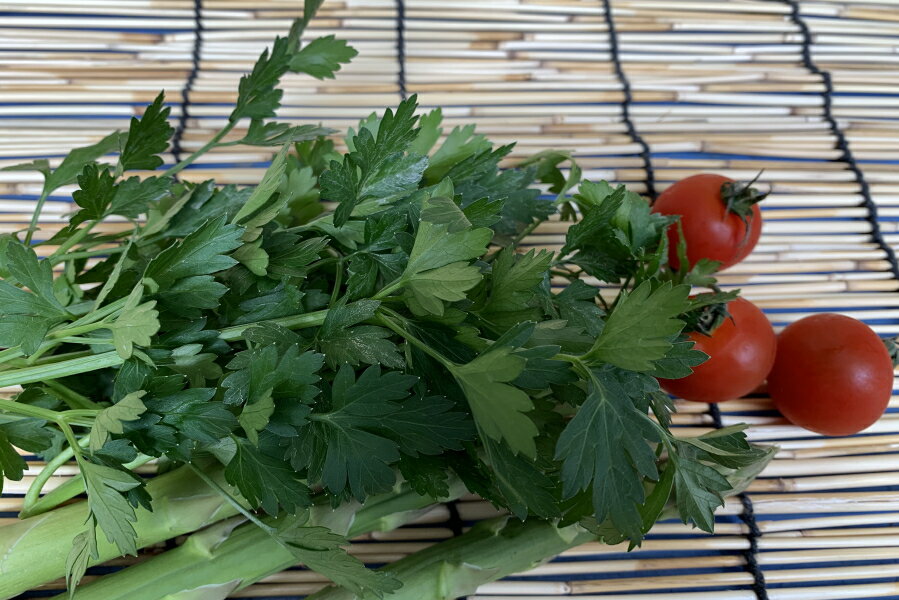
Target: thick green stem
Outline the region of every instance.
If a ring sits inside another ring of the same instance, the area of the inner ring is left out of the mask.
[[[297,561],[292,554],[255,525],[246,524],[236,527],[242,519],[235,519],[191,536],[184,544],[175,549],[79,588],[75,595],[76,600],[156,600],[167,595],[202,587],[222,590],[222,598],[232,591],[242,589],[269,575],[295,565]],[[351,537],[377,530],[391,530],[416,518],[435,501],[408,490],[378,498],[372,498],[363,506],[349,502],[333,511],[326,505],[313,508],[309,525],[322,525]],[[450,490],[454,499],[465,491],[458,482]]]
[[[39,498],[30,506],[23,502],[23,508],[19,515],[22,518],[32,517],[54,509],[63,503],[85,492],[85,486],[83,476],[79,474],[67,478],[65,482]],[[124,465],[128,470],[133,470],[148,463],[154,459],[153,457],[142,455],[135,460]],[[90,438],[85,437],[81,440],[86,444]]]
[[[563,551],[591,540],[594,536],[577,525],[561,528],[540,519],[522,522],[509,518],[480,523],[465,534],[422,550],[384,568],[403,583],[402,588],[389,596],[390,600],[449,600],[475,593],[479,586],[509,575],[532,569]],[[306,598],[309,600],[354,600],[354,595],[343,588],[330,587]]]
[[[28,367],[0,372],[0,387],[25,384],[45,381],[93,371],[122,364],[124,360],[115,352],[108,352],[69,360],[64,362]]]
[[[85,528],[88,511],[87,502],[79,502],[47,513],[0,527],[0,599],[12,598],[37,586],[64,576],[66,560],[74,537]],[[234,515],[234,509],[225,503],[219,494],[205,486],[188,470],[183,468],[153,479],[146,487],[154,499],[152,513],[140,508],[134,527],[137,534],[137,546],[141,548],[194,531]],[[98,532],[99,563],[120,556],[120,551]],[[221,478],[221,469],[214,471],[216,478]]]

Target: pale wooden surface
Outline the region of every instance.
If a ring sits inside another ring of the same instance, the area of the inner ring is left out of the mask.
[[[761,242],[751,258],[721,275],[724,288],[737,287],[766,310],[778,328],[813,311],[832,310],[867,320],[883,335],[899,335],[899,283],[890,271],[883,249],[874,243],[858,183],[840,158],[832,132],[822,116],[822,79],[802,65],[802,36],[787,2],[758,0],[612,0],[624,71],[633,89],[632,122],[652,149],[657,190],[693,172],[713,171],[748,180],[764,168],[761,184],[772,185]],[[547,147],[574,150],[588,177],[614,180],[642,192],[646,176],[638,147],[621,120],[621,84],[610,61],[609,37],[601,0],[405,0],[405,88],[427,106],[442,105],[448,126],[472,122],[497,142],[519,141],[512,161]],[[129,119],[163,87],[173,103],[182,99],[195,39],[194,0],[81,0],[5,0],[0,25],[0,166],[39,156],[59,156],[68,148],[92,143]],[[752,439],[781,445],[780,455],[750,490],[762,531],[760,562],[769,581],[791,587],[769,591],[771,599],[899,598],[899,588],[890,577],[899,561],[899,412],[891,412],[861,437],[824,439],[783,423],[763,397],[722,404],[723,423],[749,422]],[[801,16],[812,34],[811,59],[834,80],[832,111],[868,181],[886,242],[899,246],[899,167],[899,110],[899,0],[801,1]],[[748,548],[738,500],[724,507],[717,535],[683,538],[684,526],[663,523],[643,549],[624,556],[621,549],[591,545],[568,552],[568,561],[546,564],[519,581],[485,585],[479,599],[543,598],[664,599],[754,599],[741,551]],[[335,33],[356,45],[362,55],[332,82],[289,76],[282,119],[345,128],[369,112],[398,102],[397,13],[395,0],[327,1],[308,35]],[[182,144],[186,152],[198,148],[221,124],[230,107],[210,104],[232,102],[238,77],[299,10],[299,0],[204,0],[199,70],[190,93],[191,108]],[[372,563],[392,560],[449,534],[446,509],[437,509],[420,525],[358,543],[353,550]],[[258,182],[265,151],[229,147],[202,160],[185,177],[248,184]],[[25,226],[40,178],[30,173],[0,173],[0,232]],[[322,584],[316,574],[290,570],[242,592],[242,596],[300,596]],[[705,405],[685,403],[674,423],[695,434],[713,426]],[[557,248],[564,238],[564,223],[542,225],[530,242],[537,247]],[[60,224],[68,202],[63,192],[46,207],[42,221],[48,235]],[[27,480],[10,485],[0,504],[0,519],[12,517]],[[459,507],[464,519],[491,517],[491,507],[470,498]],[[691,574],[700,563],[711,573]]]

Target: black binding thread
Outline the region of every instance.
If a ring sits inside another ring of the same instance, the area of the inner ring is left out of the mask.
[[[172,138],[171,149],[176,164],[180,162],[183,151],[181,144],[190,114],[189,107],[190,102],[189,97],[196,79],[198,75],[203,38],[202,5],[202,0],[194,0],[194,31],[195,37],[192,51],[191,68],[182,91],[181,113]]]
[[[397,55],[398,67],[397,80],[398,90],[401,100],[405,101],[407,97],[405,63],[406,63],[405,52],[405,7],[404,0],[396,0],[396,23]]]
[[[633,99],[630,83],[620,61],[617,32],[615,27],[610,0],[602,0],[605,14],[609,40],[610,54],[616,75],[622,87],[623,99],[621,103],[622,117],[628,134],[632,141],[641,147],[640,155],[646,176],[645,180],[646,194],[652,202],[656,197],[654,169],[652,163],[649,146],[638,132],[631,118],[630,109]]]
[[[758,600],[769,600],[766,588],[765,576],[758,562],[758,540],[762,535],[755,518],[754,508],[751,499],[744,493],[740,493],[739,497],[743,508],[740,518],[748,529],[747,538],[749,542],[749,547],[744,553],[747,571],[753,576],[752,588]]]
[[[842,153],[838,160],[845,163],[853,173],[863,198],[863,205],[867,211],[866,219],[871,226],[871,235],[873,240],[885,254],[893,276],[899,280],[899,265],[894,250],[884,239],[879,223],[877,207],[871,196],[870,189],[863,172],[856,161],[845,136],[839,127],[832,113],[832,96],[834,92],[831,75],[828,71],[821,70],[815,63],[811,55],[811,34],[807,24],[802,17],[799,3],[795,0],[781,0],[791,8],[791,19],[802,35],[802,61],[805,68],[812,73],[820,77],[825,88],[821,95],[823,102],[823,117],[827,122],[836,141],[836,148]]]
[[[446,504],[449,514],[447,525],[454,537],[461,536],[464,532],[464,523],[459,513],[457,501],[447,502]]]
[[[746,536],[749,543],[748,549],[743,553],[747,571],[753,578],[752,589],[758,600],[769,600],[764,574],[758,562],[758,540],[762,535],[755,518],[754,508],[751,499],[744,493],[738,494],[743,510],[740,516],[741,521],[747,526],[748,532]],[[711,403],[708,412],[716,429],[721,429],[723,425],[720,409],[716,403]]]

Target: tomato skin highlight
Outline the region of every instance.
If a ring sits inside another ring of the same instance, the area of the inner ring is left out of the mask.
[[[711,356],[706,362],[694,368],[694,372],[687,377],[673,380],[660,379],[661,388],[672,394],[690,401],[715,403],[741,397],[753,391],[763,383],[774,362],[777,345],[774,330],[764,313],[748,300],[737,298],[726,305],[731,317],[726,319],[708,336],[697,332],[689,333],[690,339],[695,342],[694,348]]]
[[[726,203],[722,198],[721,189],[724,184],[734,182],[729,178],[714,174],[698,174],[680,180],[662,192],[652,207],[653,212],[669,215],[679,215],[687,245],[687,256],[691,267],[704,257],[722,263],[719,269],[725,269],[745,259],[757,244],[761,233],[762,217],[758,205],[753,205],[748,228],[739,215],[728,211]],[[669,245],[669,262],[675,270],[681,265],[676,251],[679,240],[678,227],[674,225],[667,230]]]
[[[838,314],[818,314],[798,320],[784,329],[778,338],[777,358],[768,379],[769,393],[777,408],[791,423],[818,433],[834,436],[855,434],[871,426],[883,414],[891,397],[893,382],[893,367],[889,353],[878,335],[861,321]]]

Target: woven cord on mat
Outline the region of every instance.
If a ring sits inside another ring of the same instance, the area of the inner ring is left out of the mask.
[[[874,241],[885,254],[888,261],[894,278],[899,279],[899,263],[892,247],[885,241],[881,230],[877,207],[871,196],[870,187],[861,168],[856,161],[845,135],[842,131],[833,115],[833,99],[834,89],[831,74],[827,71],[820,69],[813,60],[811,46],[812,36],[808,26],[802,16],[801,5],[797,0],[780,0],[789,6],[791,20],[798,28],[802,37],[802,62],[807,69],[821,78],[824,88],[821,94],[823,103],[823,115],[836,142],[836,148],[842,152],[838,160],[845,163],[854,175],[863,197],[863,204],[867,210],[867,219],[872,228],[871,234]]]
[[[171,150],[176,163],[180,162],[183,157],[182,141],[190,116],[190,95],[199,72],[203,40],[203,31],[202,0],[193,0],[194,22],[194,38],[191,56],[191,67],[182,90],[181,111],[172,137]]]
[[[407,99],[406,80],[405,35],[405,7],[404,0],[396,0],[396,40],[397,76],[397,84],[401,101]]]
[[[587,177],[622,183],[651,196],[680,177],[700,171],[719,171],[739,180],[759,172],[775,190],[762,206],[767,220],[757,252],[745,263],[722,274],[722,289],[740,288],[781,327],[809,312],[838,310],[866,320],[882,335],[899,334],[899,283],[893,249],[897,236],[899,113],[896,104],[898,27],[895,1],[673,0],[512,0],[501,2],[406,0],[367,0],[361,4],[327,0],[308,37],[335,33],[360,49],[360,58],[327,83],[297,78],[288,82],[280,120],[297,124],[313,120],[341,130],[406,94],[418,93],[423,109],[443,105],[446,129],[471,122],[498,143],[518,142],[508,164],[547,147],[573,150]],[[833,440],[818,438],[779,422],[765,399],[745,398],[715,407],[718,425],[748,421],[751,440],[781,445],[779,457],[749,490],[753,504],[730,498],[713,537],[663,522],[640,551],[590,546],[509,582],[483,587],[479,599],[560,598],[580,595],[625,600],[750,600],[763,597],[761,562],[769,594],[805,600],[832,598],[899,598],[893,570],[898,563],[899,479],[899,420],[893,410],[865,436]],[[6,0],[0,34],[0,164],[7,166],[96,142],[112,128],[127,129],[129,118],[164,88],[186,111],[175,117],[178,160],[210,138],[229,111],[237,81],[268,42],[286,30],[302,3],[290,0],[226,1],[166,0],[144,10],[130,6],[118,15],[103,1]],[[468,498],[436,512],[420,525],[356,544],[358,554],[374,565],[459,532],[465,524],[495,515],[490,505]],[[184,180],[257,184],[269,150],[230,146],[180,174]],[[38,183],[27,173],[0,173],[1,231],[22,229]],[[255,597],[299,598],[321,583],[309,573],[290,571],[247,591]],[[682,402],[674,424],[683,435],[699,435],[710,427],[705,406]],[[64,193],[48,202],[41,234],[51,236],[70,207]],[[559,249],[564,225],[548,222],[530,240],[536,248]],[[24,487],[13,483],[0,501],[0,521],[14,518]]]
[[[655,178],[652,162],[650,147],[637,130],[631,118],[630,109],[633,99],[630,82],[621,63],[617,32],[612,8],[610,0],[602,0],[609,43],[609,52],[616,76],[621,85],[623,97],[621,103],[622,119],[627,129],[628,134],[632,141],[640,146],[641,150],[639,155],[642,160],[645,173],[646,196],[652,201],[656,199]]]
[[[744,492],[738,495],[742,508],[739,518],[747,527],[747,538],[749,545],[747,549],[743,554],[747,571],[753,578],[752,589],[758,600],[769,600],[764,573],[758,561],[758,541],[762,534],[756,521],[754,507],[750,496]],[[721,414],[718,404],[709,404],[709,414],[716,430],[723,427]]]

